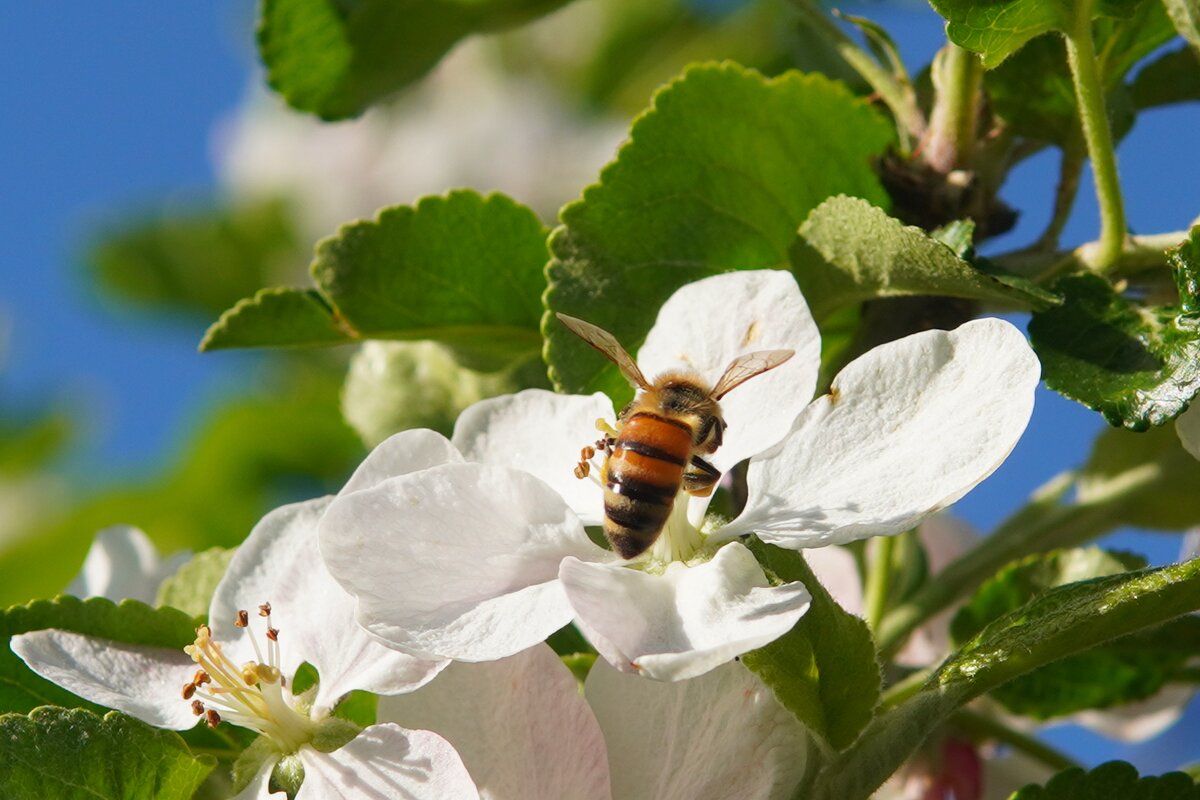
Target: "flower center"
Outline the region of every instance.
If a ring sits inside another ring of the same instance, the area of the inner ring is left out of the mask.
[[[196,641],[183,649],[200,666],[190,683],[183,685],[182,698],[191,702],[193,711],[198,716],[203,715],[210,727],[215,727],[223,720],[255,731],[271,740],[281,752],[291,753],[312,739],[317,726],[309,717],[296,711],[290,701],[291,692],[284,692],[286,682],[279,668],[279,632],[271,623],[270,603],[259,606],[259,615],[265,618],[265,648],[251,635],[250,639],[255,649],[256,659],[237,667],[224,653],[221,644],[212,639],[211,630],[206,624],[198,627]],[[249,614],[243,610],[238,612],[235,624],[240,628],[249,628]]]
[[[684,491],[680,491],[675,498],[671,514],[659,536],[648,551],[648,561],[652,569],[659,567],[664,568],[672,562],[688,562],[704,547],[705,535],[692,524],[688,516],[691,495]]]

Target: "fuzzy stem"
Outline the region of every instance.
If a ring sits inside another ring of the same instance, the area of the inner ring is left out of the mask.
[[[877,537],[873,545],[873,552],[869,565],[866,585],[864,591],[864,605],[865,619],[872,630],[877,630],[886,610],[887,598],[893,569],[892,558],[896,540],[891,536]]]
[[[834,43],[838,53],[846,63],[860,75],[891,111],[896,122],[901,149],[906,152],[910,149],[910,141],[919,137],[925,132],[925,119],[919,107],[915,93],[911,86],[899,80],[841,30],[823,9],[808,0],[793,0],[792,4],[807,23],[817,28]]]
[[[947,173],[957,168],[969,167],[975,150],[978,112],[983,69],[979,56],[952,43],[948,43],[935,59],[933,69],[936,97],[922,154],[925,161],[938,172]]]
[[[1078,135],[1074,135],[1064,148],[1060,168],[1059,180],[1056,189],[1052,217],[1045,230],[1033,247],[1040,251],[1052,251],[1057,247],[1061,233],[1067,222],[1076,197],[1084,163],[1085,151],[1083,144]]]
[[[957,712],[950,720],[962,730],[977,737],[990,739],[1006,744],[1035,759],[1056,771],[1080,766],[1077,762],[1058,750],[1030,736],[1015,730],[988,716],[969,709],[964,709]]]
[[[1071,71],[1087,149],[1092,165],[1101,218],[1099,246],[1091,255],[1090,267],[1105,272],[1117,263],[1125,244],[1126,223],[1113,143],[1105,103],[1104,89],[1094,49],[1091,20],[1092,2],[1086,0],[1077,5],[1074,22],[1065,34],[1068,60]]]

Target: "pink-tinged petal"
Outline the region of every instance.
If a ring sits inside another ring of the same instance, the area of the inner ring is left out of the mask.
[[[614,556],[591,542],[577,518],[553,489],[528,473],[500,467],[469,463],[437,467],[383,482],[376,487],[338,498],[331,504],[320,524],[321,551],[332,574],[357,600],[357,618],[373,635],[406,651],[467,661],[494,660],[527,649],[570,621],[573,615],[557,576],[560,562],[567,556],[603,561]]]
[[[611,798],[606,751],[600,728],[588,704],[580,694],[574,677],[548,645],[540,644],[517,655],[494,662],[475,664],[455,663],[429,685],[411,694],[380,699],[379,719],[436,732],[448,740],[462,757],[484,800],[607,800]]]
[[[933,579],[949,564],[977,545],[981,538],[978,532],[964,521],[945,513],[939,513],[923,521],[918,528],[918,534],[925,551],[929,572]],[[894,659],[897,663],[905,667],[923,668],[941,661],[950,651],[949,625],[962,602],[955,604],[932,617],[912,634]]]
[[[787,271],[759,270],[730,272],[691,283],[676,291],[664,304],[638,355],[638,363],[649,380],[668,370],[685,369],[697,372],[712,387],[735,357],[755,351],[789,349],[796,352],[788,362],[734,389],[720,401],[727,427],[724,444],[710,459],[722,471],[778,443],[789,431],[794,420],[813,397],[820,361],[820,334],[794,279]]]
[[[318,522],[333,499],[328,497],[280,507],[263,518],[239,547],[216,590],[210,610],[210,627],[237,664],[255,657],[251,637],[263,645],[266,623],[257,613],[258,605],[269,602],[272,607],[272,625],[279,630],[280,669],[290,679],[303,662],[311,663],[319,673],[320,683],[313,710],[319,713],[332,707],[340,697],[357,688],[381,694],[411,691],[432,679],[445,665],[446,661],[422,660],[387,647],[372,639],[354,620],[355,600],[335,581],[322,560],[318,546]],[[247,630],[233,625],[238,609],[250,611],[250,626]]]
[[[14,636],[10,641],[11,650],[35,673],[87,700],[128,714],[156,727],[173,730],[191,729],[197,721],[189,702],[181,697],[182,687],[191,680],[196,668],[191,658],[182,651],[159,647],[126,644],[55,629],[46,629]]]
[[[463,458],[451,443],[439,433],[424,429],[415,429],[400,432],[383,441],[373,449],[355,471],[338,496],[370,488],[387,479],[447,463],[461,463]]]
[[[1107,709],[1086,711],[1075,715],[1069,720],[1109,738],[1125,742],[1139,742],[1155,737],[1169,728],[1179,720],[1196,691],[1194,686],[1174,684],[1165,687],[1155,695],[1144,700],[1115,706]]]
[[[793,715],[778,705],[771,691],[739,663],[730,663],[694,679],[666,684],[618,672],[598,660],[587,677],[585,693],[606,738],[614,797],[623,800],[696,800],[704,797],[725,800],[773,800],[791,797],[804,774],[809,736]]]
[[[347,745],[326,754],[307,746],[301,748],[299,755],[304,767],[304,779],[295,800],[461,800],[477,800],[479,794],[459,756],[446,740],[432,732],[407,730],[392,723],[369,726]]]
[[[859,616],[863,616],[863,585],[857,561],[852,553],[848,549],[837,546],[829,546],[805,551],[804,556],[806,562],[822,585],[842,608],[848,612]]]
[[[661,680],[680,680],[700,675],[748,651],[767,644],[790,630],[808,607],[811,597],[798,581],[771,588],[753,555],[738,542],[722,547],[711,561],[692,567],[673,561],[661,576],[614,564],[590,564],[571,558],[564,560],[559,574],[577,616],[576,623],[602,656],[618,668]]]
[[[148,604],[153,604],[162,581],[186,561],[190,554],[178,553],[165,560],[161,560],[153,544],[141,530],[131,526],[119,525],[98,531],[86,556],[80,573],[66,589],[66,593],[82,598],[103,597],[116,601],[127,598],[136,599]]]
[[[597,419],[604,419],[610,424],[616,422],[611,400],[604,395],[562,395],[539,389],[529,389],[519,393],[484,400],[467,408],[456,421],[452,442],[467,460],[519,469],[534,475],[556,490],[585,525],[601,525],[603,518],[603,499],[601,487],[595,478],[579,479],[573,474],[583,447],[592,445],[601,435],[596,426]]]
[[[1200,460],[1200,399],[1193,401],[1193,405],[1176,419],[1176,431],[1185,449],[1195,457]]]
[[[902,532],[963,496],[1002,464],[1029,422],[1040,365],[1021,332],[998,318],[971,321],[953,331],[927,331],[876,347],[847,366],[835,380],[830,393],[817,399],[800,415],[791,433],[779,446],[752,461],[748,472],[749,501],[742,515],[719,533],[723,538],[758,530],[764,540],[789,548],[813,547]]]
[[[269,786],[272,772],[278,761],[278,757],[266,759],[260,769],[246,786],[230,800],[268,800],[286,798],[286,792],[281,791],[271,792]]]

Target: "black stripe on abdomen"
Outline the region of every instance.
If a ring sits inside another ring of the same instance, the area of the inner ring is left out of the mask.
[[[613,504],[605,503],[605,510],[606,519],[623,529],[635,533],[647,534],[658,532],[665,524],[670,513],[671,507],[658,504]]]
[[[686,460],[658,447],[638,441],[621,440],[619,444],[619,449],[624,450],[641,455],[645,457],[669,463],[681,467],[686,466]]]
[[[610,478],[607,484],[607,489],[615,494],[628,499],[632,503],[638,505],[644,504],[657,506],[662,505],[670,505],[678,491],[678,487],[674,485],[661,485],[631,477]]]

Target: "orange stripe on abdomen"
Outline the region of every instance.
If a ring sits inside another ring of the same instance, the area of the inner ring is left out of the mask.
[[[646,414],[635,415],[625,422],[605,466],[605,532],[615,549],[625,558],[633,557],[647,549],[657,537],[670,514],[675,496],[681,487],[684,469],[691,452],[691,433],[687,426]]]

